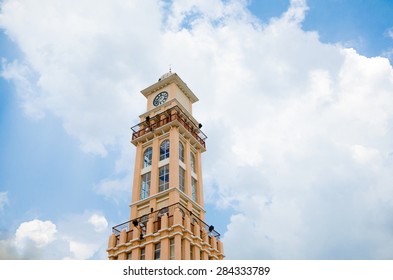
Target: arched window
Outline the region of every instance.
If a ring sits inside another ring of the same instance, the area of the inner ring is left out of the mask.
[[[168,158],[169,158],[169,151],[170,145],[169,140],[166,140],[162,142],[160,146],[160,160],[162,160]]]
[[[191,151],[190,156],[191,170],[194,172],[196,172],[196,168],[195,157],[193,153]]]
[[[152,149],[153,148],[149,147],[145,150],[143,157],[143,168],[150,166],[152,162]]]
[[[184,146],[181,141],[180,143],[179,141],[179,157],[180,161],[184,162]]]
[[[169,214],[169,209],[168,207],[165,207],[161,208],[158,212],[158,217],[160,217],[167,214],[168,212]]]

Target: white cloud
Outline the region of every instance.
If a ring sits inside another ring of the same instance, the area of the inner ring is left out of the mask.
[[[69,215],[63,218],[58,224],[59,231],[63,243],[68,244],[62,248],[61,255],[58,257],[65,259],[106,259],[106,253],[107,241],[110,234],[106,217],[98,211],[85,211],[84,213],[80,214]]]
[[[124,176],[119,178],[111,179],[106,179],[102,180],[99,184],[96,185],[95,190],[97,194],[102,195],[107,198],[112,199],[116,202],[119,203],[120,201],[129,200],[131,192],[131,190],[132,174],[128,174]]]
[[[24,111],[28,116],[37,119],[44,117],[44,113],[39,108],[41,107],[40,100],[36,99],[35,97],[37,89],[35,85],[31,82],[35,77],[33,71],[24,63],[16,60],[10,63],[9,63],[2,57],[2,73],[1,71],[0,76],[6,79],[13,80],[19,94],[19,99],[21,100],[21,104]]]
[[[0,215],[3,211],[5,206],[9,203],[8,194],[7,192],[0,192]]]
[[[304,20],[306,12],[307,12],[308,8],[306,1],[307,0],[291,0],[290,2],[290,6],[287,11],[282,17],[286,23],[288,23],[292,22],[296,24],[299,24]]]
[[[92,257],[99,247],[97,244],[90,244],[73,241],[70,241],[69,244],[70,248],[69,246],[70,251],[73,255],[75,259],[88,259]]]
[[[16,251],[14,242],[11,241],[13,240],[0,240],[0,260],[15,260],[20,258],[20,257]]]
[[[43,221],[36,219],[22,223],[18,228],[15,234],[15,240],[17,247],[24,249],[27,243],[32,242],[35,247],[40,248],[44,247],[48,245],[53,242],[56,238],[57,229],[55,224],[50,221]]]
[[[0,259],[106,259],[106,252],[107,240],[110,234],[107,219],[100,212],[94,211],[86,211],[82,214],[68,215],[59,220],[56,224],[50,221],[43,221],[36,219],[21,223],[13,236],[6,239],[0,240]]]
[[[62,119],[65,129],[81,142],[81,147],[84,151],[106,156],[108,147],[118,144],[118,139],[127,136],[130,118],[136,118],[129,111],[138,107],[142,104],[142,97],[137,94],[147,73],[151,70],[142,67],[143,60],[138,59],[139,55],[144,49],[151,49],[150,45],[156,45],[153,38],[158,35],[160,20],[159,7],[152,1],[146,1],[138,4],[138,10],[133,2],[113,3],[108,7],[104,1],[80,1],[75,5],[70,5],[65,1],[45,1],[37,5],[28,1],[3,1],[0,26],[5,27],[9,36],[17,43],[26,57],[27,63],[18,62],[6,63],[3,75],[21,85],[18,92],[22,99],[23,106],[41,116],[47,111],[52,113]],[[145,38],[147,32],[152,39]],[[34,88],[29,90],[25,92],[25,88]],[[28,78],[30,83],[25,84]]]
[[[378,150],[370,148],[367,148],[360,145],[353,145],[352,147],[351,145],[352,155],[354,160],[362,164],[368,164],[372,161],[376,161],[382,158]]]
[[[129,142],[129,126],[137,122],[137,116],[144,112],[145,104],[139,90],[154,82],[171,65],[201,100],[194,107],[194,116],[202,122],[208,137],[208,150],[203,159],[206,191],[212,204],[233,209],[237,214],[233,215],[223,238],[227,257],[234,258],[393,258],[392,216],[393,146],[392,122],[393,116],[393,69],[386,58],[365,58],[352,49],[321,43],[316,32],[305,32],[300,27],[308,9],[305,1],[292,1],[286,13],[263,26],[247,10],[245,1],[208,1],[176,2],[163,6],[151,0],[134,3],[116,2],[106,6],[105,2],[84,0],[74,7],[66,1],[45,1],[40,5],[20,0],[4,1],[0,23],[25,54],[25,61],[4,63],[3,75],[23,88],[30,88],[27,95],[20,94],[25,108],[37,113],[52,112],[62,120],[66,130],[80,141],[83,150],[104,156],[113,148],[124,152],[115,167],[114,177],[98,183],[97,192],[111,198],[131,188],[131,175],[124,175],[127,163],[123,143]],[[90,257],[93,251],[88,237],[74,232],[67,239],[71,257]],[[79,219],[85,223],[93,216],[90,212]]]
[[[392,40],[393,38],[393,27],[388,29],[387,29],[385,33],[387,37],[391,38]]]
[[[97,214],[93,214],[89,219],[88,222],[92,225],[94,226],[94,230],[97,232],[101,232],[107,229],[108,225],[108,223],[105,217],[101,215]]]

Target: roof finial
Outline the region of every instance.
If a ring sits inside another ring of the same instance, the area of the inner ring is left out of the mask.
[[[171,64],[169,64],[169,73],[171,73]]]

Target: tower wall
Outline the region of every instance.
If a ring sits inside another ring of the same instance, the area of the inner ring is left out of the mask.
[[[134,260],[147,259],[224,259],[223,245],[219,239],[220,234],[205,222],[204,218],[205,214],[203,192],[201,155],[206,149],[206,137],[200,129],[199,124],[192,115],[192,104],[199,100],[177,74],[167,73],[160,78],[158,82],[141,91],[147,99],[147,112],[140,116],[140,123],[133,127],[131,143],[135,145],[136,151],[130,208],[130,220],[114,227],[108,242],[108,259],[130,259]]]

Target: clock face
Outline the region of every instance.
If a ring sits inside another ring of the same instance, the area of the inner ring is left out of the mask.
[[[156,106],[163,104],[168,98],[168,93],[166,91],[162,91],[164,92],[161,92],[155,97],[153,101],[153,105]]]

